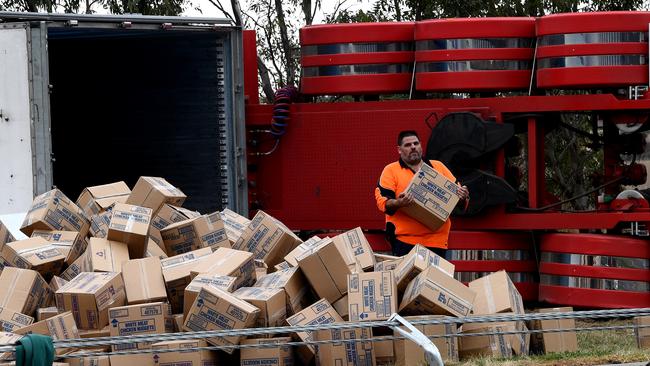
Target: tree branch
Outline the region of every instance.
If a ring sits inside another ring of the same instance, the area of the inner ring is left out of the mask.
[[[290,42],[288,35],[287,25],[285,19],[284,12],[282,4],[282,0],[274,0],[276,13],[277,17],[280,34],[281,42],[285,64],[287,80],[287,85],[294,85],[294,78],[293,55]]]
[[[262,82],[262,89],[266,99],[268,103],[272,103],[274,99],[274,93],[273,88],[270,81],[269,75],[269,71],[260,56],[258,54],[257,61],[259,74]]]
[[[213,5],[220,11],[231,21],[236,24],[236,22],[232,15],[226,11],[222,4],[220,0],[207,0]],[[233,0],[235,1],[237,0]]]

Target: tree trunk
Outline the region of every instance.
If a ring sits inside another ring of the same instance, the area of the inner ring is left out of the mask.
[[[285,63],[287,79],[287,85],[294,85],[295,81],[295,68],[293,64],[293,52],[290,41],[288,35],[287,27],[283,10],[282,4],[282,0],[274,0],[280,34]]]
[[[260,56],[257,57],[258,71],[261,79],[262,87],[263,92],[266,99],[267,103],[273,103],[274,97],[274,91],[270,79],[269,75],[269,71]]]

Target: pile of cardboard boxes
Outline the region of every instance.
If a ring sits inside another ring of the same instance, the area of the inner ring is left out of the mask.
[[[0,254],[3,269],[0,275],[0,322],[7,341],[15,340],[16,334],[39,333],[58,339],[136,335],[339,323],[347,321],[386,320],[395,312],[416,320],[502,313],[524,314],[522,298],[505,272],[496,272],[465,285],[454,279],[454,265],[419,244],[402,258],[374,254],[360,227],[333,237],[312,237],[304,242],[282,223],[261,210],[250,220],[228,210],[203,215],[181,207],[186,195],[163,178],[141,177],[132,191],[122,182],[86,188],[75,203],[56,189],[36,197],[20,230],[31,238],[16,241],[0,223]],[[112,351],[151,349],[154,353],[64,359],[69,365],[148,365],[167,364],[200,365],[216,364],[267,365],[309,364],[318,361],[323,365],[413,365],[423,360],[422,350],[409,340],[373,342],[371,338],[394,334],[390,329],[361,328],[346,330],[323,330],[252,337],[228,336],[189,341],[129,342],[112,346]],[[545,334],[531,338],[528,334],[458,337],[463,333],[575,327],[569,320],[525,324],[521,322],[450,324],[417,326],[432,338],[446,361],[478,355],[510,356],[528,354],[531,343],[545,352],[576,350],[575,332]],[[336,342],[295,347],[286,346],[291,340]],[[191,350],[209,345],[225,347],[220,351]],[[58,350],[60,357],[84,351],[77,349]],[[177,352],[161,352],[170,349],[185,349]],[[228,346],[247,345],[241,350]]]

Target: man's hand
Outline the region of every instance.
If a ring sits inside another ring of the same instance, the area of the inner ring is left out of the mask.
[[[396,200],[397,202],[397,206],[398,208],[405,207],[411,205],[414,201],[412,195],[409,193],[404,192],[400,194]]]
[[[464,186],[459,187],[457,193],[458,191],[458,195],[461,201],[466,200],[469,198],[469,192],[466,186],[462,185]]]
[[[393,213],[398,209],[413,204],[413,197],[409,194],[402,193],[395,199],[390,199],[386,201],[386,207],[388,211]]]

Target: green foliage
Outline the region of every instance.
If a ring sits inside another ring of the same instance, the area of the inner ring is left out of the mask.
[[[335,16],[326,18],[329,23],[343,23],[377,21],[391,21],[395,20],[410,21],[416,21],[428,19],[463,17],[527,16],[539,16],[557,13],[584,11],[599,11],[632,10],[640,9],[643,4],[643,0],[593,0],[589,1],[571,0],[467,0],[463,1],[449,0],[377,0],[371,10],[366,12],[362,11],[351,12],[346,10],[339,11]]]
[[[185,7],[189,5],[189,0],[0,0],[0,11],[41,12],[91,13],[98,7],[108,9],[111,13],[116,14],[137,13],[145,15],[159,15],[172,16],[181,14]]]

